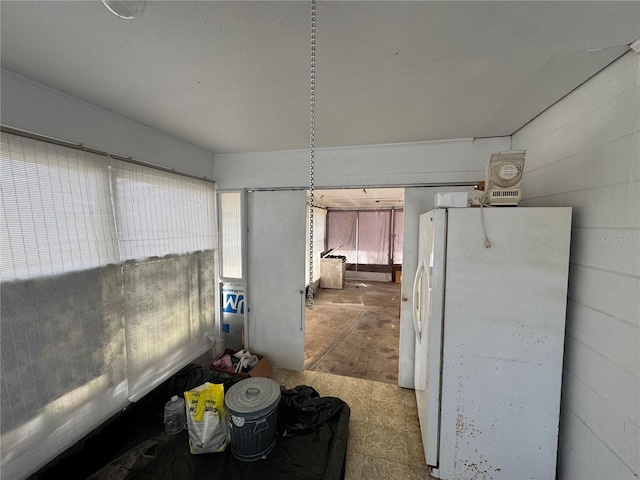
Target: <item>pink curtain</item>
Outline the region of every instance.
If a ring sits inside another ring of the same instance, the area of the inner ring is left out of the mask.
[[[391,252],[391,245],[393,245],[393,264],[402,264],[402,246],[403,210],[386,210],[376,211],[372,210],[348,211],[328,210],[327,215],[327,250],[333,249],[329,255],[346,256],[346,263],[354,263],[374,265],[388,265]],[[393,232],[389,232],[393,214],[395,216]]]
[[[403,221],[404,219],[403,210],[395,210],[394,213],[393,243],[393,264],[402,264],[403,233]]]
[[[328,210],[327,215],[326,233],[327,239],[327,250],[334,249],[329,255],[337,255],[346,256],[346,263],[356,263],[356,233],[357,211],[342,211]]]
[[[358,212],[358,246],[357,259],[358,263],[363,264],[388,265],[389,261],[390,210],[382,211],[362,211]]]

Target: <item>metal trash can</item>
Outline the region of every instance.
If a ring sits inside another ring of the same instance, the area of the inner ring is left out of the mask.
[[[270,378],[258,377],[249,377],[233,385],[225,394],[225,406],[227,411],[230,430],[230,444],[233,455],[240,460],[247,461],[253,461],[265,458],[274,448],[277,440],[277,419],[278,407],[281,395],[279,384]]]

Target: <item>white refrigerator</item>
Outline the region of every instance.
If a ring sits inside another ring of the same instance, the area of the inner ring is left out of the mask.
[[[414,284],[413,305],[415,339],[415,390],[426,462],[433,476],[445,480],[483,479],[487,480],[552,479],[556,478],[556,467],[572,210],[568,207],[497,207],[489,208],[469,207],[436,209],[420,216],[419,261]]]

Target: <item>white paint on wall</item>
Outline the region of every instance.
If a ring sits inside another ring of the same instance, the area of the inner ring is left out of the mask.
[[[523,206],[572,206],[574,210],[568,303],[559,453],[559,479],[631,479],[640,476],[640,299],[640,134],[640,63],[637,53],[629,52],[513,135],[513,149],[527,149],[523,182]]]
[[[99,108],[82,100],[33,81],[2,68],[1,81],[1,121],[4,125],[74,143],[79,143],[95,149],[183,172],[202,177],[213,179],[213,155],[209,152],[142,125],[119,115]]]
[[[384,145],[326,148],[316,149],[314,175],[316,188],[369,187],[425,185],[470,183],[484,179],[484,170],[492,153],[509,148],[510,137],[497,137],[480,139],[469,139]],[[215,155],[215,175],[219,188],[227,189],[242,188],[306,188],[309,184],[309,150],[293,150],[289,151]]]

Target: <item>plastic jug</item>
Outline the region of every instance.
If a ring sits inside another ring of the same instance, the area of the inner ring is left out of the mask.
[[[164,418],[165,430],[167,434],[176,434],[180,432],[185,428],[186,421],[185,400],[175,395],[165,404],[164,411]]]

